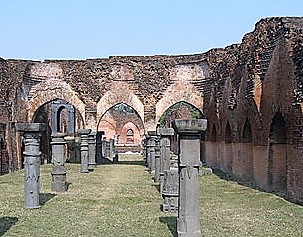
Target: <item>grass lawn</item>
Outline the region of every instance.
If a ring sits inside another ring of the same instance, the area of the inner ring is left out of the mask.
[[[29,210],[24,208],[23,181],[23,170],[8,175],[0,176],[0,236],[29,236],[33,237],[62,236],[104,237],[117,236],[153,236],[157,237],[176,236],[175,216],[160,212],[161,197],[149,174],[145,171],[145,167],[140,164],[141,156],[131,155],[123,158],[122,164],[97,166],[93,172],[86,174],[79,173],[80,165],[74,164],[67,164],[69,189],[65,194],[53,194],[50,189],[51,177],[51,165],[43,165],[41,171],[41,194],[40,199],[41,209]],[[303,236],[303,208],[275,196],[239,185],[235,182],[222,179],[215,175],[200,177],[200,191],[201,229],[204,236]]]

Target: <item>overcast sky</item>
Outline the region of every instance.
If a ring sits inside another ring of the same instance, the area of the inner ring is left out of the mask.
[[[265,17],[272,16],[303,16],[303,0],[154,0],[23,0],[0,0],[0,57],[7,58],[43,60],[48,59],[73,59],[102,58],[117,55],[159,55],[191,54],[205,52],[212,48],[221,47],[240,42],[244,34],[252,31],[256,22]]]

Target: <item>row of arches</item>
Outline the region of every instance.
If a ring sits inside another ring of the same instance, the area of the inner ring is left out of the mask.
[[[218,138],[218,131],[219,129],[215,123],[211,124],[206,143],[206,162],[209,166],[218,168],[227,173],[232,174],[240,180],[247,182],[260,184],[260,186],[267,190],[280,193],[286,192],[287,188],[287,128],[285,120],[283,116],[280,112],[277,112],[272,119],[268,136],[268,142],[267,146],[260,146],[256,145],[256,139],[253,135],[252,126],[249,118],[246,118],[242,128],[232,128],[231,124],[228,120],[221,132],[221,139]],[[241,132],[239,138],[235,138],[235,129],[239,129]]]

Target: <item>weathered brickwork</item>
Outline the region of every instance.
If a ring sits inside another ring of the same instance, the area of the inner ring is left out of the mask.
[[[276,17],[263,19],[256,24],[254,31],[245,35],[241,43],[232,45],[222,49],[213,49],[201,54],[177,56],[113,57],[106,59],[72,60],[48,60],[42,62],[14,60],[0,60],[1,93],[0,98],[0,122],[6,124],[32,120],[38,108],[54,99],[62,99],[74,105],[83,123],[82,127],[98,130],[98,125],[104,113],[117,104],[124,103],[136,110],[143,122],[145,134],[148,130],[154,130],[161,116],[169,107],[178,102],[185,101],[197,107],[209,121],[206,135],[205,150],[205,160],[208,165],[217,167],[236,176],[240,180],[252,183],[266,190],[279,193],[295,201],[303,202],[303,75],[303,18]],[[7,132],[6,142],[11,133]]]

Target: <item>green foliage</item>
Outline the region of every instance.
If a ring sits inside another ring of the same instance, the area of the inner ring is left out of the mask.
[[[119,112],[120,113],[125,115],[126,114],[131,113],[135,113],[135,112],[132,107],[128,106],[127,104],[121,103],[116,105],[112,108],[112,109]]]

